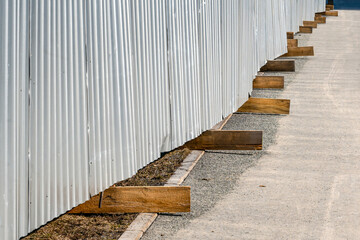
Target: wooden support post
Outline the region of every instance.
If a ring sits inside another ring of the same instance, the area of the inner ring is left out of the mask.
[[[326,11],[325,14],[327,16],[338,16],[338,11]]]
[[[298,47],[298,39],[287,39],[287,43],[288,47]]]
[[[257,98],[249,98],[249,100],[240,107],[237,112],[246,113],[254,113],[273,114],[289,114],[290,110],[290,100],[284,99],[277,99]]]
[[[304,26],[300,26],[299,29],[300,31],[298,32],[303,33],[312,33],[312,27]]]
[[[303,21],[303,25],[306,26],[314,28],[317,28],[317,23],[314,21]]]
[[[141,186],[137,187],[111,187],[103,192],[100,208],[100,193],[84,203],[72,209],[69,213],[90,213],[94,214],[101,213],[138,213],[147,212],[151,213],[164,212],[190,212],[190,187],[184,186],[158,186],[154,187],[150,186]]]
[[[326,23],[326,17],[320,16],[316,16],[315,18],[315,22],[319,23],[317,24],[322,24]]]
[[[314,51],[313,46],[309,46],[307,47],[288,47],[288,53],[285,54],[280,57],[286,57],[303,56],[314,56]]]
[[[261,67],[260,71],[264,72],[267,71],[272,71],[289,72],[294,72],[295,70],[295,61],[293,60],[275,60],[277,61],[271,60],[273,61],[269,61],[262,67]]]
[[[327,6],[326,4],[326,8],[329,8],[330,10],[334,10],[334,5],[332,5],[328,4]]]
[[[253,84],[253,88],[256,89],[283,89],[284,87],[284,77],[282,76],[258,76],[254,79]]]
[[[294,39],[294,33],[292,32],[287,32],[287,39]]]
[[[240,131],[218,130],[211,130],[205,132],[198,137],[186,143],[186,144],[183,146],[192,150],[262,150],[262,131]]]

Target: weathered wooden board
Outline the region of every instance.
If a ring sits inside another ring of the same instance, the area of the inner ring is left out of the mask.
[[[237,112],[248,113],[254,113],[273,114],[289,114],[290,110],[290,100],[286,99],[277,99],[257,98],[249,98],[249,100],[239,108]]]
[[[264,72],[267,71],[277,71],[284,72],[282,71],[289,72],[294,72],[295,70],[295,61],[293,60],[270,60],[262,67],[261,67],[260,71]]]
[[[287,32],[287,39],[294,39],[294,33],[292,32]]]
[[[287,57],[302,56],[314,56],[314,50],[313,46],[310,46],[306,47],[288,47],[288,53],[287,53],[281,56],[283,57]]]
[[[327,4],[326,7],[327,8],[331,9],[329,10],[334,10],[334,5]]]
[[[111,187],[103,192],[102,199],[100,208],[100,194],[93,197],[91,199],[69,211],[69,213],[138,213],[147,212],[151,213],[164,212],[190,212],[190,187],[186,186],[160,186],[156,187],[150,186],[141,186],[137,187]]]
[[[299,28],[299,32],[302,33],[312,33],[312,27],[306,26],[300,26]]]
[[[326,23],[326,17],[320,16],[316,17],[315,18],[315,22],[319,23],[317,24],[322,24]]]
[[[325,14],[327,16],[338,16],[338,11],[326,11]]]
[[[253,88],[256,89],[279,89],[283,89],[284,87],[284,77],[282,76],[258,76],[254,79],[253,84]]]
[[[183,146],[193,150],[262,150],[262,131],[241,131],[219,130],[211,130],[205,132],[197,138],[188,142]]]
[[[287,39],[287,43],[288,47],[298,47],[298,39]]]
[[[314,21],[303,21],[303,25],[306,26],[312,27],[313,28],[317,28],[317,23]]]

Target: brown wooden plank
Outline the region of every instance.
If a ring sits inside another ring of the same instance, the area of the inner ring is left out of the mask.
[[[326,7],[327,8],[331,9],[329,10],[334,10],[334,5],[327,4]]]
[[[326,11],[325,14],[327,16],[338,16],[338,11]]]
[[[317,24],[322,24],[326,23],[326,17],[321,16],[319,17],[315,17],[315,22],[319,23]]]
[[[211,130],[205,132],[198,137],[186,143],[186,144],[183,146],[192,150],[262,150],[262,131],[241,131],[219,130]]]
[[[288,47],[298,47],[298,39],[287,39],[287,43]]]
[[[295,61],[293,60],[275,60],[277,61],[272,60],[270,61],[269,61],[259,70],[263,72],[268,71],[281,71],[279,72],[285,71],[294,72],[295,70]]]
[[[299,28],[299,32],[302,33],[312,33],[312,27],[306,26],[300,26]]]
[[[290,110],[290,100],[286,99],[277,99],[257,98],[249,98],[249,100],[240,107],[237,112],[248,113],[255,113],[274,114],[289,114]]]
[[[258,76],[254,79],[253,84],[253,88],[256,89],[262,89],[266,88],[271,89],[283,89],[284,87],[284,77],[282,76]]]
[[[306,47],[288,47],[288,53],[287,53],[281,56],[283,57],[287,57],[302,56],[314,56],[314,51],[313,46],[310,46]]]
[[[330,11],[331,9],[330,8],[326,8],[326,11]]]
[[[157,187],[149,186],[140,186],[136,187],[111,187],[103,192],[101,207],[99,205],[100,196],[99,194],[82,204],[72,209],[69,213],[121,213],[164,212],[190,212],[190,187],[184,186],[161,186]]]
[[[314,21],[303,21],[303,25],[306,26],[312,27],[313,28],[317,28],[317,23]]]
[[[287,39],[294,39],[294,33],[292,32],[287,32]]]
[[[322,17],[323,14],[321,13],[315,13],[315,18],[318,17]]]

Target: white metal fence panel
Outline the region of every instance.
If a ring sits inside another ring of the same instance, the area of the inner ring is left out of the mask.
[[[252,80],[262,65],[286,52],[286,31],[297,31],[298,26],[316,12],[326,9],[324,0],[153,0],[92,0],[86,1],[0,0],[0,180],[3,184],[0,188],[0,239],[16,239],[84,201],[118,181],[128,178],[145,165],[158,158],[162,152],[176,148],[210,128],[245,102],[252,90]]]
[[[200,60],[200,104],[201,126],[202,131],[209,129],[222,119],[222,100],[221,69],[221,42],[220,19],[220,0],[198,0],[198,10],[199,14],[198,16],[199,28],[198,32],[199,36]]]
[[[285,1],[285,8],[286,26],[286,31],[289,32],[298,32],[299,30],[299,17],[297,0],[289,0]]]
[[[29,53],[28,46],[29,34],[28,27],[29,7],[27,1],[15,0],[2,0],[0,3],[0,184],[0,239],[16,239],[28,232],[28,162],[27,158],[28,152],[28,128],[28,117],[27,113],[28,103],[28,88],[29,74],[28,61]]]
[[[222,86],[223,90],[222,93],[223,99],[222,103],[223,113],[222,115],[225,116],[237,110],[236,107],[240,106],[243,102],[247,100],[249,88],[244,89],[245,95],[241,93],[241,82],[242,73],[240,68],[242,59],[241,48],[241,41],[240,41],[242,34],[247,32],[243,31],[241,27],[242,22],[242,12],[241,2],[236,0],[231,0],[229,1],[222,1],[221,11],[221,33],[222,69]]]
[[[88,160],[87,127],[87,98],[84,10],[83,1],[46,1],[30,0],[31,17],[30,24],[30,65],[29,150],[29,230],[34,229],[88,199]]]
[[[201,133],[200,112],[200,93],[201,89],[200,82],[199,43],[198,28],[198,10],[197,1],[190,0],[167,1],[168,56],[170,92],[171,118],[171,144],[172,148],[179,146],[188,140],[196,137]]]
[[[130,177],[139,169],[160,156],[160,152],[170,150],[170,125],[167,56],[165,10],[165,1],[156,0],[152,1],[99,1],[91,0],[86,3],[87,20],[89,101],[88,105],[89,113],[90,193],[94,195],[120,180]]]

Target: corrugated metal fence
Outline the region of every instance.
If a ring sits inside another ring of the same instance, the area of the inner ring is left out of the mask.
[[[0,239],[16,239],[63,213],[120,180],[130,177],[139,169],[159,157],[161,152],[168,151],[179,146],[210,128],[245,102],[252,89],[252,81],[259,68],[269,60],[286,52],[286,31],[296,31],[303,20],[313,20],[314,13],[325,9],[325,0],[100,0],[77,1],[73,0],[0,0],[0,183]]]

